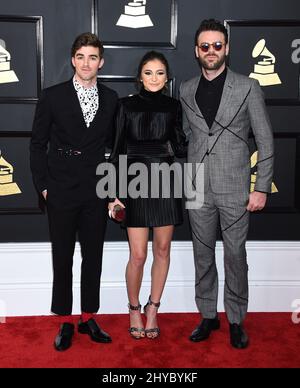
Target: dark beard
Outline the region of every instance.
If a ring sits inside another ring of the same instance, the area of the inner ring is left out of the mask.
[[[209,70],[217,70],[225,63],[226,59],[226,55],[224,55],[216,62],[210,65],[207,64],[207,62],[199,57],[198,59],[200,64],[204,69]]]

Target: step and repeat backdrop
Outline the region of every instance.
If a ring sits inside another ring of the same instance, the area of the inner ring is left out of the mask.
[[[230,48],[228,63],[231,69],[258,80],[264,92],[274,132],[275,144],[275,172],[272,190],[266,209],[262,213],[252,215],[249,240],[300,240],[300,20],[294,18],[300,14],[300,3],[293,0],[274,0],[243,2],[225,0],[204,2],[197,0],[54,0],[50,2],[45,0],[1,0],[0,7],[0,242],[48,241],[48,226],[44,207],[37,194],[32,182],[29,164],[29,144],[35,107],[42,89],[71,78],[73,73],[70,58],[70,48],[75,37],[86,30],[97,33],[105,46],[105,64],[99,75],[100,80],[118,92],[120,97],[135,93],[135,75],[139,61],[146,51],[153,49],[163,52],[171,64],[171,78],[168,85],[168,93],[177,98],[180,82],[200,73],[194,55],[194,34],[202,19],[213,17],[223,22],[229,32]],[[126,234],[117,224],[109,222],[107,233],[107,241],[125,240]],[[176,229],[175,240],[190,240],[190,234],[187,213],[184,224]],[[255,184],[257,156],[254,140],[249,137],[252,149],[251,164],[252,171],[251,182]]]

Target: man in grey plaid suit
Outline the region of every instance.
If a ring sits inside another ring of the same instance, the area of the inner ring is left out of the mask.
[[[203,319],[190,336],[190,340],[197,342],[207,339],[212,332],[221,326],[217,315],[218,277],[215,260],[215,251],[217,227],[220,222],[224,248],[225,285],[224,294],[224,304],[230,328],[230,343],[236,348],[246,348],[248,344],[248,337],[242,324],[247,311],[248,301],[248,268],[245,249],[249,220],[249,212],[260,210],[264,208],[267,196],[271,191],[273,168],[273,136],[261,89],[257,81],[231,71],[224,63],[229,50],[227,29],[219,22],[211,19],[202,22],[195,36],[195,52],[202,70],[200,75],[183,83],[180,88],[180,95],[186,121],[185,131],[189,141],[188,162],[197,163],[204,163],[204,203],[201,208],[189,210],[193,242],[196,277],[195,292],[196,303]],[[258,151],[257,178],[254,192],[250,193],[250,158],[248,140],[250,127],[254,135]]]

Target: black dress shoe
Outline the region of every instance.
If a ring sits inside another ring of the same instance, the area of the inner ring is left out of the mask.
[[[220,322],[218,318],[218,316],[217,316],[213,319],[203,319],[199,326],[194,330],[189,338],[191,341],[195,342],[199,342],[208,339],[210,335],[211,331],[216,330],[220,328]]]
[[[244,349],[248,346],[249,342],[248,336],[242,326],[243,325],[235,324],[230,324],[230,341],[232,346],[238,349]]]
[[[74,333],[74,325],[70,323],[63,323],[60,328],[59,332],[56,337],[54,342],[54,346],[57,351],[63,351],[68,349],[72,344],[72,340]]]
[[[78,325],[78,332],[82,334],[87,334],[90,336],[91,340],[100,343],[108,343],[112,342],[112,340],[110,336],[99,327],[96,321],[92,318],[86,322],[82,322],[80,318]]]

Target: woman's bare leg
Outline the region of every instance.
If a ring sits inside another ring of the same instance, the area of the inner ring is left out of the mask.
[[[129,304],[133,306],[139,306],[139,296],[143,275],[144,266],[147,256],[149,232],[149,228],[127,228],[130,252],[129,260],[126,269],[126,277],[127,289]],[[130,327],[140,328],[144,327],[141,316],[140,310],[135,310],[129,309],[130,317]],[[134,331],[130,333],[135,337],[144,337],[144,332]]]
[[[155,303],[159,303],[163,292],[168,273],[170,262],[170,254],[172,235],[173,237],[174,225],[168,225],[170,226],[158,227],[153,228],[153,262],[151,272],[151,300]],[[158,308],[153,305],[147,305],[147,320],[146,329],[149,329],[158,327],[157,322],[157,317],[156,317]],[[153,338],[158,336],[158,333],[151,332],[146,335]]]

